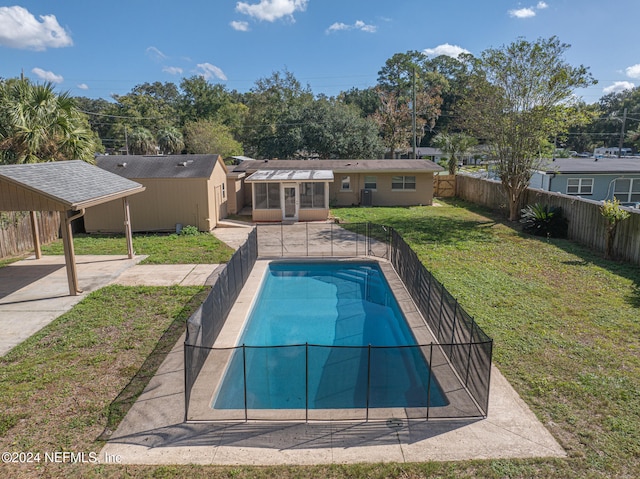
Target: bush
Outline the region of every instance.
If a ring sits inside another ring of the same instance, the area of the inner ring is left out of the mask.
[[[528,206],[521,211],[522,215],[520,221],[523,225],[523,231],[532,235],[550,238],[566,238],[568,233],[568,223],[567,219],[563,217],[561,208],[537,203]]]
[[[181,235],[186,236],[195,236],[201,234],[196,226],[188,225],[184,227],[183,227],[180,233]]]

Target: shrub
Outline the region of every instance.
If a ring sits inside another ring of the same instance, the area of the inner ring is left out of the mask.
[[[528,206],[521,211],[522,215],[520,221],[523,225],[523,231],[536,236],[551,238],[566,238],[568,231],[568,221],[562,214],[562,208],[536,203]]]
[[[196,226],[188,225],[184,227],[183,227],[180,233],[181,235],[186,236],[195,236],[201,234]]]

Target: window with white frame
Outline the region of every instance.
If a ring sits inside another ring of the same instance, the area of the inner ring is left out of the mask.
[[[341,190],[344,191],[350,191],[351,189],[351,187],[350,176],[343,176],[341,182]]]
[[[280,200],[280,185],[277,183],[255,183],[253,184],[255,199],[254,209],[281,209]]]
[[[375,176],[364,176],[364,188],[366,189],[370,189],[374,190],[377,189],[377,177]]]
[[[221,188],[222,198],[224,199],[226,198],[226,194],[225,183],[223,183],[221,184]]]
[[[567,195],[591,195],[593,192],[593,178],[568,178],[567,183]]]
[[[325,183],[313,182],[300,183],[299,189],[300,195],[300,204],[301,208],[325,208]]]
[[[405,190],[416,190],[416,176],[392,176],[392,190],[398,191]]]
[[[622,203],[636,203],[640,202],[640,178],[619,178],[615,180],[614,189],[614,196]]]

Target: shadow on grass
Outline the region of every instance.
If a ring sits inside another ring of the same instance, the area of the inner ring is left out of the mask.
[[[501,213],[468,203],[463,203],[459,206],[462,206],[477,213],[494,219],[496,223],[500,223],[513,230],[522,238],[546,243],[550,243],[566,252],[579,258],[575,260],[564,261],[563,264],[577,268],[582,268],[592,265],[596,266],[616,275],[627,279],[633,282],[633,288],[631,292],[624,297],[625,301],[631,306],[635,308],[640,308],[640,268],[628,262],[618,261],[605,259],[603,253],[594,250],[574,239],[549,239],[528,234],[523,232],[519,223],[505,220],[504,218],[499,218]]]
[[[158,341],[154,349],[146,359],[140,368],[126,386],[109,406],[107,423],[103,432],[96,440],[100,441],[108,441],[111,436],[145,388],[181,336],[185,331],[185,322],[204,300],[211,290],[207,288],[192,297],[177,315]]]

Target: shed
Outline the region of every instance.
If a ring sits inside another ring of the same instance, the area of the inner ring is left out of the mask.
[[[88,208],[122,199],[122,204],[118,207],[119,219],[127,236],[128,254],[130,259],[134,255],[132,243],[129,209],[129,196],[142,192],[145,188],[138,183],[113,174],[79,160],[68,161],[0,166],[0,211],[30,211],[35,253],[37,258],[41,257],[35,211],[58,211],[61,219],[61,226],[70,295],[75,295],[79,292],[71,225],[72,221],[83,216]]]
[[[153,232],[160,231],[175,231],[177,225],[194,225],[201,231],[209,231],[216,227],[218,221],[226,217],[228,200],[227,169],[221,156],[220,155],[135,155],[99,156],[96,160],[97,167],[145,185],[146,191],[131,200],[131,213],[135,221],[135,231]],[[122,227],[117,218],[117,210],[111,205],[105,204],[88,209],[85,219],[85,228],[87,232],[122,232]]]

